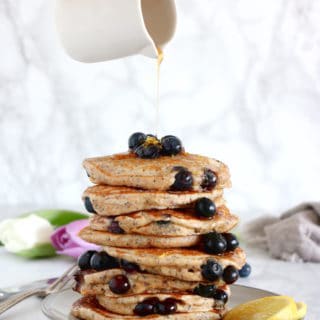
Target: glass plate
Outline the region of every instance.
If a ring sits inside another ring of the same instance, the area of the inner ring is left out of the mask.
[[[42,306],[42,310],[45,315],[49,318],[55,320],[76,320],[70,313],[71,307],[74,302],[81,297],[79,294],[69,289],[64,291],[47,296],[43,301]],[[228,304],[229,308],[242,303],[252,300],[257,299],[268,296],[275,295],[274,293],[254,288],[238,285],[232,285],[231,288],[232,295]]]

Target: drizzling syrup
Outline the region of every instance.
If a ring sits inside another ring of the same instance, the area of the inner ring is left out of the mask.
[[[162,49],[159,47],[157,47],[158,55],[157,62],[157,66],[156,89],[156,99],[155,103],[156,109],[156,113],[155,130],[156,136],[158,133],[159,127],[160,109],[160,67],[164,57]]]

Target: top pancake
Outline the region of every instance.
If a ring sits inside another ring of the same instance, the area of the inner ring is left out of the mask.
[[[212,170],[217,175],[217,183],[215,188],[219,189],[231,186],[229,171],[227,166],[221,162],[217,160],[203,156],[186,153],[182,153],[175,156],[163,156],[156,159],[142,159],[138,157],[133,153],[123,153],[109,156],[91,158],[84,160],[83,165],[91,181],[95,184],[104,184],[114,186],[125,186],[153,190],[169,190],[175,181],[175,176],[181,167],[191,172],[193,179],[193,185],[191,191],[201,191],[205,190],[202,186],[206,170]]]

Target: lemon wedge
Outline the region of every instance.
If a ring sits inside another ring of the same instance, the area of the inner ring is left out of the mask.
[[[304,318],[307,312],[307,305],[305,303],[301,302],[297,302],[296,304],[297,308],[297,315],[296,320],[299,320]]]
[[[285,296],[271,296],[251,301],[237,306],[228,312],[223,319],[226,320],[298,320],[302,319],[306,314],[306,305],[303,303],[296,303],[291,297]]]

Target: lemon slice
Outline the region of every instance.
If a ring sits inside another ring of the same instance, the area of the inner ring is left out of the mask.
[[[229,311],[223,319],[226,320],[300,320],[305,316],[306,312],[306,305],[302,303],[297,304],[291,297],[283,296],[271,296],[247,302],[236,307]]]
[[[301,302],[297,302],[296,304],[297,308],[297,315],[295,319],[298,320],[300,320],[304,318],[306,314],[307,310],[307,305],[305,303]]]

